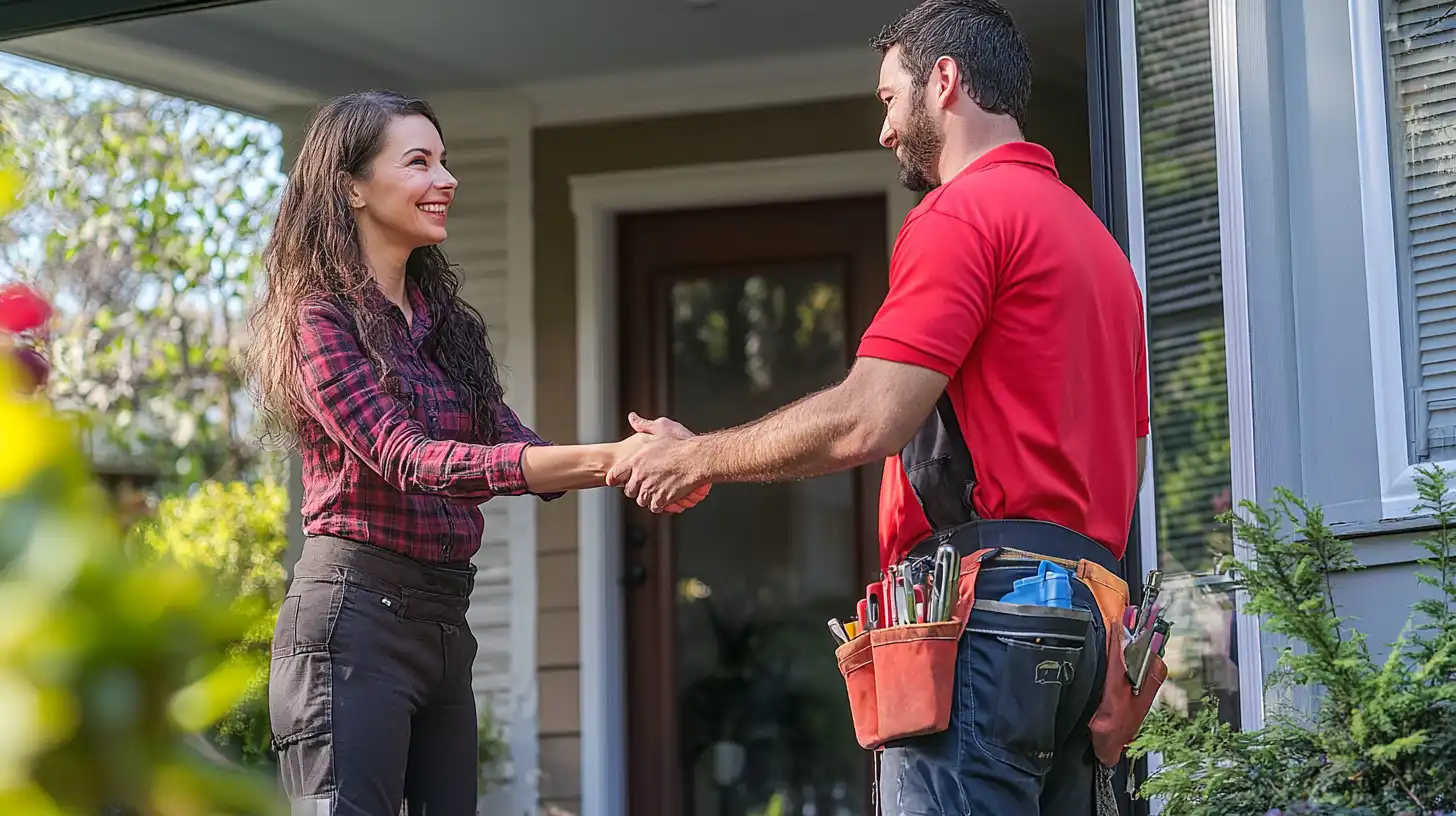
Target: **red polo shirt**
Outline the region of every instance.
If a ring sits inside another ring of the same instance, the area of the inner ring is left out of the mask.
[[[972,501],[981,517],[1037,519],[1062,524],[1101,542],[1120,558],[1125,548],[1137,493],[1136,440],[1149,432],[1145,339],[1142,297],[1130,264],[1108,231],[1078,195],[1059,181],[1051,154],[1039,145],[1021,142],[997,147],[930,194],[909,214],[892,251],[889,294],[862,340],[857,354],[929,368],[951,378],[949,391],[978,474]],[[897,456],[888,460],[880,496],[881,561],[892,564],[930,532]]]

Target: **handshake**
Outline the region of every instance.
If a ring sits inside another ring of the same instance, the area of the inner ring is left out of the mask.
[[[695,435],[679,423],[665,417],[647,420],[631,412],[628,417],[629,424],[636,433],[611,446],[613,451],[612,464],[605,479],[608,486],[621,487],[628,498],[635,499],[638,505],[657,513],[676,514],[693,507],[706,498],[711,488],[700,457],[695,455]]]

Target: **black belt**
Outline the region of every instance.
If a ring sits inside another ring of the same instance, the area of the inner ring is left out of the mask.
[[[982,549],[997,548],[1020,550],[1045,557],[1076,561],[1084,559],[1098,564],[1114,574],[1121,574],[1119,562],[1109,549],[1092,539],[1066,527],[1048,522],[1033,520],[979,520],[942,532],[918,544],[909,554],[908,559],[932,558],[940,544],[948,543],[955,547],[960,555],[965,556]]]

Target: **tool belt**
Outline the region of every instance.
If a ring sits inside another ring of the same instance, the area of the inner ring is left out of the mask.
[[[1155,651],[1145,651],[1147,667],[1131,673],[1141,678],[1141,687],[1134,689],[1125,658],[1125,615],[1129,608],[1128,586],[1117,574],[1119,563],[1104,546],[1068,528],[1038,520],[980,520],[971,505],[974,469],[948,396],[943,394],[936,410],[902,453],[901,462],[935,532],[884,580],[869,585],[857,624],[835,654],[845,680],[857,742],[866,749],[876,749],[893,740],[936,733],[949,727],[960,639],[976,609],[1003,605],[993,599],[977,599],[975,589],[980,569],[991,560],[1049,561],[1067,570],[1088,587],[1100,611],[1106,639],[1106,667],[1100,703],[1090,722],[1093,750],[1102,765],[1115,766],[1141,726],[1168,671]],[[957,577],[940,598],[932,588],[920,602],[921,573],[932,560],[936,569]],[[1069,611],[1045,607],[1029,607],[1052,615]]]

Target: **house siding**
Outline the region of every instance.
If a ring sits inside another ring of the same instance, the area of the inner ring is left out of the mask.
[[[506,137],[475,137],[453,135],[449,143],[451,171],[461,183],[451,209],[450,237],[442,248],[462,272],[461,296],[481,313],[490,332],[492,348],[498,360],[507,360],[511,350],[512,326],[509,311],[508,184],[510,149]],[[510,552],[510,517],[512,500],[493,500],[481,506],[486,521],[481,546],[473,561],[478,570],[468,619],[480,645],[474,667],[474,685],[480,702],[498,713],[510,709],[510,612],[512,596]]]
[[[1373,397],[1374,365],[1371,342],[1356,124],[1350,5],[1322,0],[1248,0],[1238,5],[1241,142],[1254,398],[1254,450],[1257,497],[1265,502],[1282,486],[1322,507],[1338,532],[1349,534],[1357,558],[1367,568],[1335,577],[1332,594],[1353,627],[1364,633],[1377,659],[1382,659],[1406,622],[1412,602],[1433,592],[1417,581],[1415,537],[1401,525],[1381,523],[1380,482]],[[1276,667],[1275,653],[1287,640],[1264,632],[1265,673]],[[1314,699],[1303,691],[1286,700],[1308,711]]]

